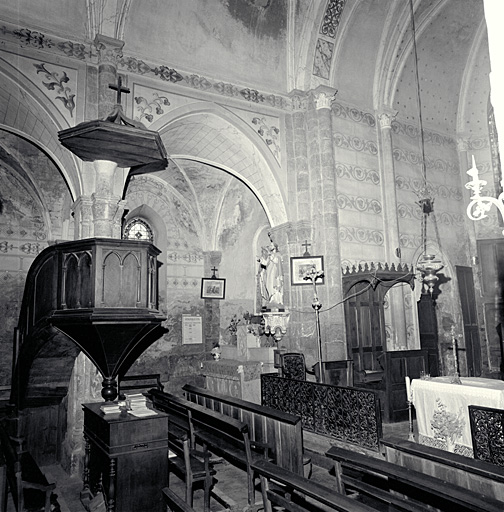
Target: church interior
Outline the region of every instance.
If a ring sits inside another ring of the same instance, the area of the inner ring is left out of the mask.
[[[504,498],[504,353],[501,324],[503,302],[504,202],[498,131],[504,122],[499,47],[499,0],[152,0],[5,0],[0,7],[0,425],[3,430],[0,487],[9,500],[0,510],[24,510],[21,479],[12,481],[11,458],[18,464],[27,453],[34,468],[55,467],[84,485],[75,498],[89,511],[209,510],[206,494],[215,471],[206,457],[199,460],[202,503],[172,496],[168,450],[202,447],[215,458],[219,436],[239,436],[235,452],[250,454],[248,434],[254,444],[271,419],[281,433],[267,439],[273,466],[245,460],[247,480],[239,488],[250,511],[259,500],[268,511],[267,488],[284,481],[310,496],[311,474],[336,464],[336,483],[325,506],[332,510],[384,510],[369,498],[334,504],[334,494],[365,487],[344,471],[359,464],[344,451],[368,452],[370,459],[386,458],[392,481],[393,465],[433,465],[432,476],[444,475],[448,464],[466,510],[479,510],[476,494],[485,488],[486,512]],[[498,448],[477,449],[481,432],[499,419]],[[64,510],[48,498],[60,492],[57,481],[38,510]],[[478,491],[459,475],[483,480]],[[280,504],[287,510],[293,493],[283,493]],[[400,431],[405,434],[394,445],[386,435]],[[262,490],[253,497],[256,476]],[[220,510],[235,510],[221,499]],[[238,425],[253,416],[255,424]]]

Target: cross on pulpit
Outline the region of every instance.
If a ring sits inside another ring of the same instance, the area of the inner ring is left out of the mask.
[[[309,245],[306,239],[304,244],[300,244],[304,247],[305,247],[305,251],[303,256],[310,256],[310,254],[308,250],[308,246],[309,248],[311,245],[310,243]]]
[[[117,85],[115,84],[109,84],[109,88],[113,90],[117,91],[116,98],[116,104],[121,105],[121,93],[126,93],[126,94],[130,93],[130,89],[122,86],[122,77],[118,75],[117,81]]]
[[[214,266],[211,270],[213,273],[212,278],[215,279],[216,277],[216,272],[219,270]]]

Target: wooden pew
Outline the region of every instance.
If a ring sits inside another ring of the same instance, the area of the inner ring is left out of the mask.
[[[54,510],[59,510],[59,504],[51,502],[51,496],[56,486],[55,482],[50,484],[29,452],[23,450],[22,439],[11,437],[0,422],[0,441],[1,449],[5,462],[5,476],[3,484],[1,485],[3,494],[0,498],[0,511],[5,512],[7,504],[9,486],[15,507],[17,512],[24,512],[30,510],[44,510],[44,512],[50,512],[51,504],[55,506]]]
[[[303,457],[303,434],[301,420],[299,416],[287,413],[265,406],[237,398],[217,393],[191,385],[184,385],[183,390],[187,399],[228,416],[238,419],[248,425],[250,438],[255,442],[270,447],[270,455],[277,465],[296,473],[302,475],[304,462]]]
[[[193,448],[197,443],[203,445],[203,451],[208,450],[224,458],[234,465],[244,468],[247,473],[247,495],[249,505],[254,504],[255,496],[254,474],[250,465],[257,459],[267,457],[268,446],[250,440],[248,425],[240,421],[177,396],[155,390],[150,390],[149,395],[155,408],[162,410],[169,414],[169,428],[185,430],[192,441]]]
[[[332,510],[340,512],[373,512],[377,510],[337,492],[333,489],[324,486],[278,466],[268,461],[263,460],[253,463],[252,468],[260,477],[264,508],[264,512],[273,512],[273,506],[282,507],[289,512],[313,512],[317,510]]]
[[[337,483],[337,488],[343,491],[352,490],[358,492],[369,500],[373,499],[391,506],[396,510],[402,510],[410,512],[418,512],[425,511],[427,507],[446,512],[495,512],[504,510],[502,502],[490,497],[450,483],[445,480],[394,464],[383,459],[333,446],[325,453],[327,457],[334,460]]]
[[[483,493],[488,496],[504,502],[504,468],[482,460],[474,459],[389,435],[382,443],[385,450],[385,458],[390,462],[445,480],[450,483],[463,487],[478,493]]]

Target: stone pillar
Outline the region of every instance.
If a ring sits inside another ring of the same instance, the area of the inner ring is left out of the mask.
[[[399,225],[397,213],[397,202],[393,153],[393,146],[391,130],[392,122],[397,114],[397,111],[385,107],[378,115],[380,134],[379,140],[381,145],[380,158],[380,164],[382,168],[381,190],[384,210],[384,226],[386,263],[401,263],[401,255]],[[386,314],[386,319],[389,326],[392,344],[386,348],[389,350],[401,348],[417,348],[408,346],[407,325],[405,312],[406,304],[402,286],[390,290],[387,295],[389,307],[389,314]]]
[[[113,110],[115,104],[116,94],[113,90],[109,88],[109,84],[117,84],[117,62],[118,58],[122,57],[122,49],[125,42],[98,33],[93,40],[98,53],[98,115],[100,119],[106,118]]]
[[[398,112],[390,109],[383,109],[382,113],[378,113],[380,132],[381,151],[379,152],[382,171],[381,189],[384,207],[384,221],[386,229],[384,229],[385,239],[385,249],[386,261],[389,263],[399,263],[401,260],[399,230],[397,211],[397,203],[395,181],[395,175],[393,153],[393,147],[391,131],[392,122]]]
[[[314,235],[311,255],[324,255],[325,277],[325,284],[318,286],[317,294],[322,306],[320,313],[320,329],[322,341],[322,358],[327,359],[327,352],[334,343],[340,344],[345,340],[344,307],[340,306],[332,309],[330,313],[325,313],[324,309],[333,305],[342,299],[342,279],[339,237],[339,219],[337,201],[337,185],[336,180],[331,107],[337,91],[327,87],[321,86],[312,92],[312,100],[308,106],[307,119],[307,136],[309,180],[312,210],[311,217]],[[314,291],[310,290],[306,295],[306,306],[311,305]],[[312,347],[315,352],[317,348],[316,330],[314,328]],[[316,328],[315,314],[312,310],[313,324]]]
[[[91,197],[82,195],[73,203],[74,221],[74,239],[77,240],[94,237],[93,213],[92,208],[92,201]]]
[[[220,300],[209,299],[205,299],[204,310],[204,322],[203,326],[204,332],[204,347],[205,352],[209,352],[215,345],[219,343],[220,335]],[[220,265],[222,254],[220,251],[208,251],[203,254],[204,262],[204,276],[212,276],[213,273],[211,269]]]

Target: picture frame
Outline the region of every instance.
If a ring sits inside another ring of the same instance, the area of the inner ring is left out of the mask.
[[[291,285],[295,286],[302,285],[311,285],[312,281],[309,279],[305,280],[304,277],[305,273],[313,266],[319,271],[324,271],[324,265],[323,256],[303,256],[299,257],[290,257]],[[315,283],[318,285],[324,284],[324,278],[323,276],[316,279]]]
[[[225,298],[225,286],[226,280],[219,278],[202,278],[201,285],[201,299],[219,299],[221,300]]]

